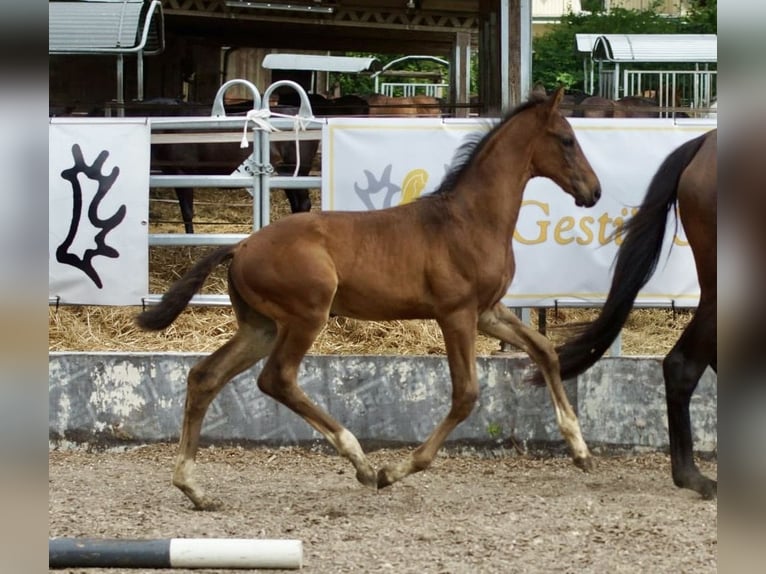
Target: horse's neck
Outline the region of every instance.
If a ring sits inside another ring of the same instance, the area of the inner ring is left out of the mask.
[[[504,130],[513,130],[506,133],[498,133],[485,147],[466,170],[455,192],[455,199],[465,216],[473,218],[476,226],[504,239],[512,236],[521,206],[524,190],[531,176],[530,168],[531,152],[529,138],[522,135],[511,126],[506,126]]]

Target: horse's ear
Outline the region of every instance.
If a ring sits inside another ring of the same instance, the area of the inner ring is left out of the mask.
[[[550,103],[552,109],[557,109],[563,98],[565,89],[564,86],[559,86],[551,97],[551,105]]]
[[[529,95],[529,100],[538,100],[546,98],[546,90],[542,82],[536,82],[531,89]]]

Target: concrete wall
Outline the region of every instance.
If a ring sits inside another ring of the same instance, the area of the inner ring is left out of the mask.
[[[202,355],[134,353],[117,354],[51,353],[49,361],[49,433],[52,447],[80,445],[99,446],[177,440],[182,415],[187,371]],[[450,385],[446,358],[431,356],[308,356],[299,373],[301,385],[310,396],[356,434],[366,446],[417,443],[424,439],[449,409]],[[586,441],[597,451],[599,446],[635,449],[664,449],[667,445],[667,421],[660,358],[605,358],[584,375],[564,384],[577,411]],[[473,414],[449,436],[451,440],[489,446],[508,445],[512,442],[532,448],[560,449],[563,445],[546,388],[528,385],[523,379],[529,372],[529,359],[514,357],[480,357],[477,364],[482,394]],[[209,409],[202,432],[206,442],[240,442],[274,444],[298,444],[323,438],[300,418],[259,391],[255,383],[258,365],[229,383]],[[691,405],[696,449],[707,453],[716,449],[716,375],[708,370],[701,381]]]

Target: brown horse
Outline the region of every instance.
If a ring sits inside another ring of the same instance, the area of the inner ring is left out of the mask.
[[[396,116],[419,117],[439,117],[442,113],[440,100],[434,97],[428,96],[391,97],[380,94],[372,94],[366,98],[369,109],[369,116]]]
[[[600,196],[600,183],[580,147],[571,126],[558,112],[562,91],[549,98],[535,93],[481,139],[462,148],[462,162],[451,170],[435,193],[405,205],[367,212],[311,212],[280,219],[234,245],[218,248],[198,262],[169,289],[159,304],[137,315],[137,323],[144,329],[162,330],[174,321],[216,266],[228,260],[229,293],[239,327],[232,339],[192,368],[188,377],[184,419],[172,482],[201,510],[215,505],[192,477],[203,418],[212,400],[231,378],[268,356],[256,383],[261,390],[301,416],[354,465],[360,483],[378,489],[428,467],[450,432],[471,413],[479,394],[474,349],[478,330],[525,350],[542,370],[554,404],[559,428],[570,447],[575,464],[586,470],[593,465],[575,414],[564,392],[552,343],[536,331],[526,326],[500,301],[510,285],[515,267],[511,243],[526,184],[532,177],[548,177],[571,195],[579,206],[593,206]],[[332,314],[366,320],[435,319],[443,332],[452,384],[451,407],[446,417],[408,459],[375,471],[354,435],[314,403],[301,390],[296,382],[300,362]]]
[[[681,220],[694,256],[701,293],[699,304],[693,318],[663,362],[669,430],[670,451],[673,481],[679,487],[692,489],[705,498],[715,497],[718,483],[701,474],[694,462],[689,406],[691,397],[701,376],[708,365],[717,370],[716,346],[717,278],[716,237],[717,205],[717,129],[682,144],[665,159],[654,176],[639,210],[622,228],[623,241],[618,251],[610,291],[598,317],[593,322],[570,327],[577,334],[558,348],[562,380],[572,378],[587,370],[604,354],[618,334],[627,318],[637,294],[653,275],[659,259],[669,213],[677,203]]]
[[[628,96],[614,100],[598,96],[591,96],[581,100],[574,110],[573,116],[592,118],[636,118],[650,117],[655,118],[660,117],[660,109],[656,100],[639,96]]]

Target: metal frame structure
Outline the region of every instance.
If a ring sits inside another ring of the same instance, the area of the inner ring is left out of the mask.
[[[436,82],[381,82],[381,77],[391,76],[417,78],[422,77],[426,78],[438,75],[435,73],[402,71],[398,72],[392,68],[406,61],[430,61],[444,66],[449,76],[451,73],[449,61],[434,56],[424,55],[408,55],[391,61],[385,65],[378,71],[372,74],[374,81],[374,92],[389,96],[401,95],[407,97],[418,95],[423,95],[441,98],[445,89],[449,88],[450,84],[442,81]],[[469,73],[465,81],[470,85],[470,66]],[[400,94],[395,93],[398,88],[404,93]]]
[[[716,97],[717,73],[711,66],[717,64],[717,36],[713,34],[577,34],[576,39],[576,48],[579,53],[589,55],[583,59],[586,92],[617,100],[622,96],[641,95],[645,89],[656,90],[659,106],[667,108],[676,108],[675,94],[683,86],[686,90],[686,98],[690,108],[709,108]],[[671,64],[678,67],[674,69],[645,69],[631,68],[630,64]]]
[[[124,57],[129,54],[137,57],[137,100],[143,100],[144,86],[143,56],[161,54],[165,47],[163,7],[160,0],[152,0],[146,3],[142,0],[123,0],[118,2],[96,1],[75,2],[49,1],[49,55],[97,55],[116,56],[117,76],[116,102],[124,105]]]
[[[298,142],[299,139],[321,139],[321,127],[325,120],[314,118],[307,94],[299,84],[286,80],[274,82],[261,95],[256,87],[248,80],[234,79],[223,84],[216,95],[210,117],[185,117],[148,118],[152,131],[152,143],[156,145],[176,143],[240,141],[250,122],[255,122],[256,126],[252,135],[253,153],[233,175],[150,175],[150,187],[198,187],[228,189],[248,188],[253,198],[253,232],[269,224],[271,189],[304,189],[321,187],[321,176],[272,176],[273,170],[269,160],[270,143],[277,140]],[[202,246],[231,244],[245,238],[248,234],[149,234],[149,246]],[[301,103],[297,117],[273,116],[269,106],[270,96],[277,88],[290,87],[299,94]],[[224,96],[228,89],[241,84],[252,94],[254,109],[246,116],[226,116],[224,109]],[[205,305],[229,305],[228,295],[195,295],[191,303]],[[148,304],[159,301],[161,294],[149,294],[142,302]],[[272,134],[270,128],[281,130]]]

